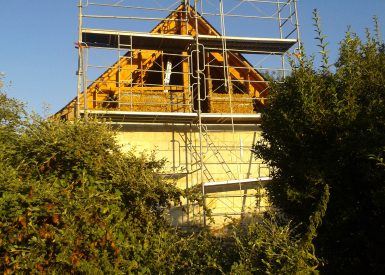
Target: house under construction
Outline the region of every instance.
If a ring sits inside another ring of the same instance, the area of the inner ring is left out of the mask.
[[[285,77],[287,55],[299,49],[299,35],[296,0],[161,0],[131,1],[105,0],[79,0],[79,41],[77,45],[79,56],[77,97],[56,114],[60,117],[69,120],[84,116],[102,118],[120,126],[117,138],[125,150],[156,151],[157,158],[166,158],[167,162],[163,172],[164,176],[175,181],[180,188],[199,190],[204,194],[204,208],[187,199],[182,206],[174,207],[170,216],[173,223],[180,226],[192,224],[209,224],[207,217],[208,210],[216,225],[222,224],[227,217],[237,217],[267,206],[262,187],[269,181],[270,169],[260,160],[255,159],[250,150],[255,143],[260,140],[260,110],[267,104],[268,86],[267,76]]]

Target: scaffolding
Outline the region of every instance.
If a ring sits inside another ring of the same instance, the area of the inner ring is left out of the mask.
[[[200,221],[206,225],[206,209],[215,208],[213,215],[223,216],[244,215],[250,208],[261,207],[260,198],[264,185],[269,179],[269,169],[259,160],[255,160],[250,152],[252,144],[256,142],[257,127],[260,122],[260,111],[267,103],[269,79],[280,80],[288,74],[287,59],[300,53],[300,38],[296,0],[152,0],[145,1],[129,0],[79,0],[78,75],[77,97],[58,113],[61,117],[67,119],[92,116],[109,119],[113,123],[132,125],[139,124],[167,126],[173,132],[171,156],[176,160],[176,154],[185,153],[184,161],[176,164],[174,159],[165,175],[176,178],[186,177],[186,188],[199,186],[205,200],[205,208],[187,204],[187,221],[191,221],[190,216],[199,216]],[[248,139],[251,144],[243,145],[243,139]],[[241,199],[243,203],[233,203]],[[245,150],[248,156],[243,156]]]

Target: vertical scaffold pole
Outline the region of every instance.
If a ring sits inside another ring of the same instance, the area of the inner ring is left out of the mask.
[[[278,0],[277,3],[277,7],[278,23],[280,39],[283,39],[282,23],[281,16],[281,11],[280,0]],[[285,54],[282,54],[281,59],[281,71],[282,69],[280,76],[282,76],[284,78],[286,77],[285,64]]]
[[[199,36],[199,26],[198,22],[197,3],[200,0],[194,0],[194,5],[195,15],[194,13],[195,21],[195,25],[196,33],[195,37],[196,49],[196,64],[197,86],[197,91],[198,111],[197,109],[198,115],[199,140],[199,148],[200,148],[199,152],[200,168],[201,166],[200,173],[200,181],[202,186],[203,206],[203,225],[206,226],[206,206],[205,191],[203,179],[204,174],[203,173],[203,153],[202,155],[203,150],[202,141],[203,137],[202,133],[201,102],[201,98],[200,75],[200,67]]]
[[[295,17],[296,23],[297,38],[298,48],[298,52],[301,56],[302,53],[301,52],[301,45],[300,32],[300,28],[298,16],[297,1],[298,0],[294,0]]]
[[[86,56],[85,51],[84,49],[87,47],[82,47],[82,52],[81,50],[82,56],[82,65],[81,63],[82,69],[82,84],[83,92],[84,110],[84,118],[86,121],[88,117],[87,116],[88,105],[87,98],[87,78],[86,71],[88,64],[85,63],[88,62],[88,50]]]
[[[79,7],[78,36],[78,40],[77,44],[78,50],[78,59],[77,80],[77,92],[76,109],[76,113],[75,115],[76,119],[80,119],[80,99],[82,87],[82,73],[83,75],[82,68],[82,18],[82,0],[79,0],[78,9]]]

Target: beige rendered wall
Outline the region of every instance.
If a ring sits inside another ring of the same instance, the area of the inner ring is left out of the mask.
[[[166,158],[167,162],[163,172],[176,182],[177,186],[183,189],[193,187],[202,183],[213,181],[222,181],[238,179],[258,178],[269,175],[269,168],[260,160],[256,160],[250,150],[253,144],[261,139],[261,129],[256,125],[205,125],[203,135],[200,134],[198,126],[191,124],[148,124],[133,123],[121,125],[117,136],[118,142],[123,146],[123,150],[134,150],[139,153],[145,151],[149,152],[155,151],[158,159]],[[220,192],[207,194],[206,205],[211,211],[212,219],[206,222],[212,222],[212,226],[221,226],[229,217],[238,218],[241,213],[245,214],[257,208],[262,211],[267,205],[263,188],[256,189],[239,190],[228,192]],[[202,208],[187,201],[184,201],[182,206],[174,207],[171,212],[170,218],[174,224],[182,226],[192,223],[202,223]],[[202,158],[204,164],[201,169],[199,158],[201,145],[199,140],[202,140]]]

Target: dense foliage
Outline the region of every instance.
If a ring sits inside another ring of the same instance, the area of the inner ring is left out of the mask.
[[[137,157],[130,153],[122,154],[108,125],[94,121],[65,122],[25,116],[22,104],[0,92],[0,138],[2,147],[0,153],[0,272],[5,274],[20,273],[48,273],[125,274],[130,273],[161,274],[272,274],[313,270],[318,263],[287,223],[278,223],[271,217],[267,219],[260,218],[250,221],[248,226],[237,224],[228,229],[228,233],[217,237],[203,229],[186,232],[180,231],[170,226],[167,219],[168,207],[174,203],[178,203],[182,192],[171,183],[165,181],[157,172],[163,163],[150,156]]]
[[[265,213],[264,218],[257,221],[253,221],[245,228],[238,226],[235,227],[232,236],[235,241],[235,245],[234,250],[239,258],[238,262],[234,263],[232,267],[232,273],[239,274],[316,274],[319,262],[315,256],[312,249],[297,235],[291,226],[290,222],[276,214],[269,213]]]
[[[2,154],[0,184],[0,237],[1,270],[27,271],[38,270],[47,272],[98,271],[109,272],[138,270],[138,263],[153,260],[145,254],[150,250],[149,237],[167,238],[169,233],[165,225],[164,210],[172,200],[178,200],[180,193],[175,187],[162,181],[153,171],[155,162],[120,153],[112,135],[102,125],[95,123],[65,123],[53,121],[36,121],[26,127],[19,136],[15,148],[10,155]],[[152,242],[151,246],[160,245]]]
[[[281,83],[275,83],[271,90],[270,104],[263,114],[262,126],[265,143],[255,145],[256,153],[276,168],[274,174],[274,182],[268,188],[272,202],[286,213],[298,224],[305,237],[315,236],[317,228],[321,224],[315,243],[318,255],[324,259],[323,271],[334,274],[381,273],[385,272],[385,260],[383,249],[385,242],[385,171],[383,164],[385,141],[385,47],[378,37],[368,33],[365,42],[349,31],[340,45],[339,58],[335,65],[335,71],[330,70],[324,39],[320,34],[319,39],[323,61],[321,69],[314,69],[313,59],[304,56],[293,69],[293,73]]]

